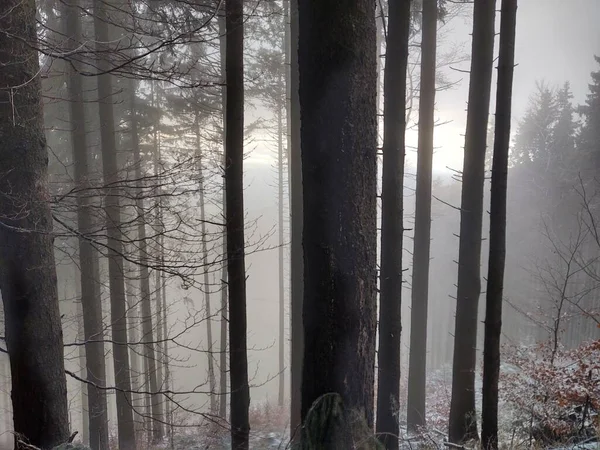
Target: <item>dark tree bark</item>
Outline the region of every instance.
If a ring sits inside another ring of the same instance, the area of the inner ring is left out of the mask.
[[[376,50],[375,3],[368,0],[357,0],[353,2],[299,0],[299,61],[300,87],[303,200],[304,296],[303,312],[304,328],[304,362],[302,376],[302,418],[303,422],[313,403],[324,394],[335,393],[340,394],[347,412],[361,418],[367,428],[372,428],[374,419],[374,381],[376,310],[376,214],[377,175],[376,170]]]
[[[486,144],[493,60],[495,5],[495,0],[477,0],[474,5],[474,15],[472,41],[471,70],[462,183],[460,237],[458,271],[457,306],[456,310],[451,408],[449,422],[449,438],[451,442],[458,443],[473,439],[478,439],[475,405],[475,375],[478,311],[481,283],[480,277],[484,180]]]
[[[220,380],[219,417],[226,419],[227,415],[227,379],[228,375],[227,364],[228,307],[227,266],[227,230],[225,229],[222,235],[222,254],[224,258],[221,271],[221,309],[220,332]],[[222,122],[222,134],[224,155],[224,168],[225,166],[225,149],[227,92],[226,81],[226,37],[225,8],[223,4],[218,19],[221,75],[223,84],[221,92]],[[226,217],[226,192],[225,179],[223,179],[222,207],[223,213],[223,217]]]
[[[411,322],[407,409],[407,425],[409,430],[416,431],[426,425],[425,395],[426,391],[427,325],[431,219],[432,167],[434,128],[434,110],[436,81],[435,77],[436,69],[437,0],[423,0],[422,7],[421,73],[419,105],[418,152],[416,190],[416,200],[413,253],[411,301]]]
[[[132,450],[136,448],[135,431],[131,398],[131,385],[127,336],[126,304],[123,265],[123,245],[121,229],[121,212],[118,186],[120,177],[118,169],[112,96],[112,87],[111,74],[105,73],[111,69],[110,61],[105,57],[101,57],[97,63],[100,73],[97,77],[99,104],[100,134],[105,192],[104,206],[106,218],[109,282],[113,348],[117,409],[118,440],[120,450]],[[97,50],[101,56],[107,54],[106,45],[109,41],[108,24],[110,20],[106,11],[106,3],[102,1],[94,1],[94,27]]]
[[[144,357],[147,361],[148,367],[149,388],[151,392],[158,392],[160,385],[157,378],[157,354],[154,341],[154,326],[152,316],[152,311],[150,287],[149,258],[147,248],[146,227],[146,217],[143,198],[142,171],[143,160],[140,152],[135,87],[136,83],[132,82],[130,96],[130,120],[137,195],[136,200],[137,224],[139,245],[140,275],[140,304],[141,310],[142,340],[144,352]],[[160,395],[151,395],[151,442],[156,443],[163,438],[163,426],[162,407]],[[158,336],[160,342],[162,336]]]
[[[7,0],[0,3],[0,114],[0,284],[5,316],[5,339],[11,367],[13,418],[15,437],[45,450],[66,441],[69,436],[66,381],[64,369],[63,340],[59,309],[47,175],[48,157],[44,133],[38,55],[35,49],[36,35],[36,8],[34,0]],[[17,441],[16,449],[26,448]]]
[[[399,407],[400,385],[401,300],[402,284],[403,200],[404,162],[405,157],[406,97],[406,80],[408,56],[408,44],[410,21],[410,0],[399,0],[389,2],[389,14],[384,77],[384,130],[383,153],[381,256],[378,365],[377,415],[376,430],[382,442],[387,449],[398,449],[399,424],[397,415]]]
[[[219,390],[220,394],[219,399],[219,417],[227,419],[227,398],[228,394],[227,383],[228,378],[227,361],[228,311],[227,262],[225,258],[221,271],[221,297],[220,342],[220,361],[219,359],[220,371]],[[226,233],[223,234],[222,254],[227,255]],[[225,211],[226,199],[225,201],[226,193],[225,188],[223,188],[223,209]],[[226,213],[224,212],[224,217]]]
[[[108,420],[106,391],[97,387],[106,385],[106,376],[104,342],[104,329],[102,321],[102,302],[100,294],[98,258],[97,252],[87,235],[93,231],[92,208],[88,190],[90,186],[89,179],[88,150],[86,128],[86,110],[85,112],[82,78],[79,72],[81,64],[73,60],[67,67],[72,146],[75,184],[77,188],[77,212],[78,230],[81,234],[79,238],[79,259],[84,340],[85,344],[86,379],[92,383],[86,385],[87,394],[89,423],[89,444],[92,450],[103,450],[108,448]],[[81,22],[79,16],[80,0],[73,0],[66,8],[66,25],[72,39],[69,47],[74,49],[82,43]]]
[[[303,358],[303,326],[302,322],[304,279],[302,236],[303,216],[302,181],[302,165],[300,141],[300,111],[299,88],[298,53],[298,0],[290,0],[289,49],[289,101],[288,116],[289,139],[288,143],[290,182],[290,238],[291,242],[290,251],[290,310],[291,322],[290,327],[291,349],[290,353],[291,407],[290,429],[293,440],[300,436],[301,414],[301,385]]]
[[[500,344],[502,321],[503,288],[506,250],[506,229],[507,215],[506,208],[509,148],[510,142],[512,93],[514,66],[517,0],[502,0],[496,104],[494,147],[492,167],[488,274],[487,280],[483,374],[482,425],[482,443],[484,449],[498,449],[498,387],[500,368]]]
[[[232,446],[233,450],[247,450],[249,446],[249,421],[248,412],[250,399],[249,392],[247,358],[246,276],[245,265],[243,178],[244,120],[243,43],[243,0],[226,0],[226,83],[227,89],[226,112],[226,153],[225,176],[228,280],[229,294],[229,333],[231,400],[230,415]]]

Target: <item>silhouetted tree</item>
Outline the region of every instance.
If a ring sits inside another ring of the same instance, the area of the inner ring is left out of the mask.
[[[587,95],[585,103],[578,108],[578,112],[583,116],[584,122],[578,137],[578,147],[587,158],[583,160],[592,162],[595,168],[600,166],[600,132],[600,70],[591,73],[592,82],[589,86],[589,92]],[[596,62],[600,64],[600,57],[594,56]]]
[[[535,94],[531,97],[528,109],[523,118],[519,122],[516,135],[514,148],[511,153],[511,159],[514,165],[529,165],[533,162],[539,167],[549,165],[555,156],[554,150],[551,144],[552,140],[552,127],[557,117],[557,111],[556,98],[552,89],[544,83],[537,83]]]
[[[494,37],[495,0],[481,0],[474,3],[471,67],[464,160],[462,178],[461,214],[456,317],[455,322],[453,369],[451,407],[449,422],[449,438],[451,442],[456,443],[478,438],[475,407],[475,376],[478,306],[481,289],[480,267],[481,252],[486,143],[493,61]]]
[[[71,138],[74,166],[74,175],[77,194],[77,225],[79,233],[79,258],[81,293],[81,306],[83,318],[83,336],[85,344],[86,379],[92,382],[86,385],[88,408],[84,413],[89,416],[89,444],[92,450],[102,450],[108,447],[108,424],[106,392],[101,388],[106,385],[105,351],[103,342],[104,332],[102,320],[102,303],[100,294],[98,254],[88,236],[93,229],[92,207],[89,190],[90,186],[89,153],[86,125],[86,115],[82,77],[79,72],[83,69],[78,61],[73,61],[67,66],[71,130]],[[66,25],[72,40],[69,47],[74,50],[82,43],[81,23],[79,15],[80,0],[74,0],[65,7]]]
[[[225,185],[226,201],[227,252],[229,301],[229,332],[231,403],[230,414],[232,445],[233,450],[247,450],[249,446],[249,421],[248,412],[250,399],[249,394],[247,352],[246,281],[245,258],[243,182],[244,118],[243,38],[243,0],[227,0],[226,5],[226,105]]]
[[[126,304],[124,280],[123,253],[123,244],[121,223],[120,190],[120,175],[118,166],[113,105],[113,99],[110,53],[106,48],[109,41],[109,17],[106,9],[109,4],[102,2],[94,2],[94,28],[97,54],[100,55],[97,65],[99,72],[97,79],[103,175],[106,194],[104,205],[106,221],[107,245],[111,319],[112,329],[113,352],[117,406],[118,432],[119,447],[122,450],[132,450],[136,448],[136,443],[131,396],[131,385],[127,336]]]
[[[483,370],[482,431],[482,445],[484,449],[498,449],[498,389],[500,369],[500,342],[502,327],[502,313],[506,244],[507,213],[506,208],[511,120],[512,92],[514,65],[517,0],[502,0],[496,104],[494,147],[492,168],[491,191],[489,255],[488,264],[486,298]]]
[[[135,88],[136,82],[130,82],[130,122],[136,185],[136,199],[137,227],[139,244],[140,296],[140,318],[142,329],[143,354],[148,368],[146,375],[149,380],[149,388],[151,392],[158,392],[160,384],[158,378],[156,355],[160,353],[155,350],[154,336],[155,331],[154,326],[160,321],[159,317],[153,318],[151,301],[150,284],[150,276],[148,268],[150,260],[147,247],[146,224],[146,213],[144,205],[142,167],[144,163],[140,150],[138,131],[138,123]],[[162,408],[160,395],[150,395],[151,413],[152,424],[149,431],[151,435],[151,442],[157,443],[162,437]],[[157,334],[160,342],[162,336],[160,328]]]
[[[434,115],[436,80],[436,52],[438,8],[436,0],[422,0],[421,72],[419,106],[417,179],[416,186],[415,213],[411,297],[411,320],[407,412],[407,425],[409,429],[415,431],[426,425],[425,395],[426,387],[427,323],[430,247],[433,145],[434,129]]]
[[[351,2],[299,0],[299,96],[302,115],[301,131],[303,203],[304,295],[303,313],[304,329],[304,353],[302,379],[302,418],[304,422],[313,403],[324,394],[335,393],[340,394],[346,411],[351,412],[370,429],[373,425],[374,375],[376,319],[376,196],[377,192],[376,151],[376,52],[375,3],[368,0]],[[347,448],[349,436],[344,436],[344,440],[323,448]]]
[[[227,364],[228,304],[227,271],[227,246],[226,242],[227,236],[227,231],[225,228],[222,235],[222,253],[224,261],[222,265],[221,274],[221,301],[220,340],[220,359],[219,364],[220,368],[219,393],[220,391],[219,406],[219,417],[226,419],[227,414],[226,410],[227,404],[227,379],[228,375]],[[227,41],[226,37],[225,10],[225,6],[222,5],[218,17],[219,42],[220,64],[220,73],[223,84],[221,90],[221,110],[223,155],[224,167],[226,166],[225,161],[225,149],[227,92],[226,79],[226,47]],[[223,217],[226,217],[226,192],[225,179],[223,176],[222,191],[222,201]]]
[[[384,77],[384,118],[381,247],[379,324],[377,412],[376,430],[387,449],[398,449],[399,424],[397,414],[399,409],[400,383],[401,301],[403,274],[402,268],[403,218],[403,195],[406,117],[406,85],[411,7],[411,0],[400,0],[389,3],[389,14]]]
[[[36,6],[33,0],[10,0],[0,3],[0,119],[0,284],[5,316],[5,338],[11,369],[13,416],[16,449],[20,450],[34,446],[46,449],[67,441],[69,435],[69,420],[67,408],[67,390],[64,370],[63,339],[59,309],[48,186],[48,155],[44,133],[38,55],[36,49]]]
[[[288,168],[290,177],[290,239],[291,243],[290,260],[290,309],[291,323],[290,327],[291,349],[291,368],[290,372],[291,386],[291,410],[290,425],[291,433],[294,438],[300,436],[299,427],[301,423],[301,397],[303,354],[303,328],[302,321],[304,281],[304,265],[302,241],[303,214],[302,181],[302,164],[300,140],[301,131],[300,118],[298,55],[298,0],[290,0],[289,26],[290,42],[288,51],[290,56],[288,124],[289,130]]]

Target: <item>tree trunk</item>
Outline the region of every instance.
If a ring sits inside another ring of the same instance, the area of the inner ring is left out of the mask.
[[[130,122],[136,184],[136,206],[138,237],[140,281],[140,298],[142,334],[141,342],[143,343],[144,357],[148,362],[149,390],[154,393],[160,391],[160,386],[158,382],[156,365],[158,360],[154,342],[154,329],[152,315],[151,295],[150,290],[149,257],[147,249],[146,224],[146,218],[144,206],[142,181],[143,177],[142,170],[143,160],[140,152],[136,103],[135,82],[131,82],[130,103]],[[162,415],[162,408],[160,394],[151,395],[152,444],[159,442],[163,436]]]
[[[7,0],[0,3],[0,35],[0,146],[0,285],[5,315],[5,339],[11,367],[13,414],[15,437],[45,450],[68,440],[69,430],[62,330],[59,308],[47,174],[48,158],[44,134],[39,72],[38,54],[35,49],[36,37],[36,6],[33,0]],[[16,449],[26,448],[17,443]]]
[[[78,369],[78,376],[85,381],[86,378],[86,364],[85,345],[80,345],[85,343],[85,339],[82,308],[81,303],[81,290],[79,286],[77,286],[77,294],[75,299],[77,315],[77,332],[78,352],[78,360],[79,364]],[[89,405],[87,391],[87,383],[81,383],[80,392],[81,420],[81,425],[82,429],[81,434],[81,439],[83,443],[89,444],[90,439],[89,438]]]
[[[155,207],[154,228],[156,235],[155,260],[156,266],[162,267],[163,249],[160,242],[164,239],[164,228],[162,208],[161,173],[162,160],[161,151],[160,133],[161,117],[161,107],[159,93],[156,83],[152,80],[151,85],[151,90],[152,106],[157,113],[156,121],[153,125],[153,152],[154,182],[156,187],[154,189],[155,201]],[[161,323],[162,299],[163,290],[161,270],[155,270],[155,306],[157,321],[157,336],[159,343],[163,340]],[[163,377],[164,355],[159,353],[157,360],[156,369],[157,385],[163,386]]]
[[[208,260],[207,237],[205,208],[204,185],[202,159],[202,151],[200,147],[200,126],[198,112],[196,112],[196,148],[198,159],[199,181],[200,214],[202,241],[202,255],[204,292],[206,315],[207,319],[206,323],[207,331],[207,348],[208,370],[210,397],[210,408],[211,414],[217,414],[217,394],[214,364],[214,359],[212,329],[212,317],[210,297],[210,289]]]
[[[86,115],[81,74],[77,73],[81,64],[74,60],[67,65],[71,132],[75,184],[77,188],[77,215],[79,236],[79,250],[81,295],[86,361],[86,379],[92,383],[86,385],[89,420],[89,445],[92,450],[103,450],[108,448],[108,424],[106,392],[96,386],[106,386],[106,375],[104,345],[104,333],[102,307],[100,292],[98,258],[97,252],[87,235],[93,231],[92,206],[89,198],[90,174],[88,163],[88,149],[86,127]],[[79,16],[79,0],[74,0],[66,9],[66,24],[71,33],[72,41],[70,48],[75,48],[82,43],[81,22]]]
[[[171,391],[171,377],[169,352],[168,327],[166,293],[165,283],[163,283],[162,308],[162,324],[164,340],[163,343],[162,350],[164,358],[164,391]],[[165,395],[165,420],[168,424],[168,433],[172,450],[174,447],[174,435],[173,431],[174,427],[171,400]]]
[[[279,356],[279,382],[278,405],[283,407],[285,387],[285,328],[284,323],[285,313],[284,278],[284,191],[283,187],[284,181],[284,174],[283,167],[284,163],[283,142],[283,122],[284,104],[280,104],[277,111],[278,135],[278,275],[279,317],[279,340],[278,344]],[[283,81],[280,75],[278,80],[279,84]]]
[[[291,386],[290,390],[291,402],[290,433],[294,440],[300,436],[301,414],[301,383],[303,360],[303,327],[302,320],[304,280],[304,268],[302,240],[303,212],[302,185],[302,164],[300,142],[300,111],[298,57],[298,0],[290,0],[290,18],[289,73],[289,106],[288,111],[289,119],[289,152],[288,169],[290,173],[290,238],[291,242],[290,251],[290,314],[291,318],[290,331],[291,346],[290,369]]]
[[[377,182],[376,159],[376,54],[375,3],[368,0],[349,2],[299,0],[299,58],[300,86],[303,200],[304,296],[303,312],[304,328],[304,363],[302,375],[302,418],[304,422],[313,403],[324,394],[339,393],[349,414],[356,415],[367,430],[373,427],[373,416],[376,316]]]
[[[144,415],[143,411],[145,395],[140,393],[144,388],[145,371],[142,368],[141,353],[139,345],[134,345],[129,347],[132,390],[137,391],[132,394],[132,403],[134,410],[135,431],[137,437],[141,434],[144,427]],[[125,267],[127,279],[131,281],[126,283],[126,294],[128,314],[128,330],[129,342],[140,343],[139,330],[140,319],[143,315],[142,309],[135,292],[133,284],[133,280],[140,279],[133,263],[125,261]],[[130,255],[132,251],[131,247],[127,250]]]
[[[403,275],[402,268],[403,220],[403,191],[405,148],[406,108],[406,80],[408,56],[408,43],[410,20],[410,0],[390,1],[389,9],[388,34],[384,74],[384,124],[381,239],[381,255],[378,364],[377,419],[376,430],[387,449],[398,449],[399,424],[398,419],[400,388],[401,301]]]
[[[249,421],[248,412],[250,399],[249,394],[247,356],[246,278],[245,263],[243,180],[244,120],[243,48],[243,0],[226,0],[226,84],[227,88],[226,113],[226,162],[225,166],[227,250],[229,300],[229,331],[231,400],[230,415],[232,446],[233,450],[247,450],[249,446]]]
[[[222,250],[223,260],[221,272],[221,301],[220,340],[220,381],[219,418],[227,419],[227,351],[228,297],[227,274],[227,232],[224,228],[222,235]],[[223,85],[221,90],[222,116],[223,162],[223,167],[226,167],[225,150],[227,89],[226,84],[226,28],[224,4],[218,18],[221,75]],[[223,217],[226,218],[226,192],[225,179],[223,179],[222,198],[222,205]]]
[[[97,77],[99,105],[100,134],[105,192],[104,206],[106,217],[106,225],[108,252],[109,286],[110,294],[113,350],[117,408],[118,436],[120,450],[132,450],[136,448],[135,432],[131,399],[131,386],[127,334],[126,305],[123,271],[123,246],[121,226],[120,190],[118,185],[120,180],[117,155],[112,97],[112,82],[110,73],[101,74],[111,69],[110,61],[103,57],[97,62],[100,73]],[[101,56],[107,54],[106,45],[109,41],[108,24],[110,20],[105,9],[107,3],[97,0],[94,4],[94,25],[97,50]]]
[[[423,0],[422,7],[421,73],[419,105],[418,152],[413,256],[411,300],[411,322],[407,411],[407,425],[409,430],[416,431],[426,425],[425,395],[426,386],[427,332],[429,270],[431,227],[432,165],[434,129],[434,112],[436,81],[435,77],[436,63],[437,0]]]
[[[462,181],[461,212],[457,301],[455,327],[451,407],[449,421],[449,438],[451,442],[458,443],[478,438],[475,404],[475,382],[478,306],[481,287],[480,270],[485,162],[486,144],[493,59],[495,6],[495,0],[478,0],[474,6],[471,66],[471,72]]]
[[[502,0],[496,104],[494,148],[492,167],[488,275],[487,279],[483,379],[482,420],[482,443],[484,449],[498,449],[498,387],[500,368],[500,341],[501,337],[503,290],[506,249],[506,227],[507,217],[506,206],[509,150],[510,142],[512,92],[514,64],[517,0]]]
[[[12,414],[12,410],[9,385],[10,384],[9,367],[8,369],[9,362],[8,358],[3,354],[0,354],[0,406],[3,413],[1,422],[0,423],[0,429],[2,432],[2,437],[0,440],[0,445],[4,445],[8,449],[13,448],[13,444],[12,433],[13,429]],[[4,326],[4,320],[1,325]]]

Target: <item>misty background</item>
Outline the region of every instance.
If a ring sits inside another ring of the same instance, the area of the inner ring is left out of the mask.
[[[439,76],[451,85],[437,93],[434,168],[434,195],[432,211],[432,235],[428,332],[428,370],[451,378],[452,349],[457,271],[456,262],[458,245],[460,186],[456,179],[462,166],[469,74],[470,33],[472,28],[471,5],[466,5],[439,28],[438,55],[453,54],[453,61],[439,70]],[[255,130],[248,138],[245,172],[245,207],[249,226],[247,266],[249,369],[251,388],[251,407],[262,408],[277,400],[279,370],[277,336],[279,322],[277,226],[277,141],[265,131]],[[590,80],[590,73],[598,68],[593,56],[600,54],[600,0],[521,0],[519,4],[513,97],[513,135],[527,110],[538,83],[542,82],[553,89],[569,81],[575,106],[584,102]],[[535,321],[545,295],[536,270],[551,250],[543,235],[545,211],[520,188],[527,182],[526,174],[509,172],[507,265],[505,278],[504,339],[508,342],[533,342],[541,336]],[[185,287],[177,277],[171,277],[166,288],[169,333],[177,335],[178,342],[195,350],[173,347],[171,373],[173,390],[187,391],[208,383],[206,328],[204,320],[190,327],[191,316],[198,315],[213,322],[214,345],[218,346],[218,316],[206,317],[203,305],[203,293],[197,286]],[[64,324],[65,343],[76,342],[78,333],[76,300],[78,275],[68,251],[57,251],[58,285]],[[410,293],[410,270],[417,132],[414,118],[407,132],[407,165],[405,187],[405,216],[408,229],[404,238],[405,265],[405,294]],[[0,353],[1,414],[0,433],[7,441],[11,423],[8,358]],[[403,295],[403,376],[407,374],[410,295]],[[250,120],[272,120],[273,116],[261,102],[254,100],[245,107]],[[289,301],[289,210],[285,204],[285,281],[286,305]],[[68,383],[70,403],[80,403],[81,384],[70,377]],[[67,370],[79,372],[78,349],[67,350]],[[218,306],[220,273],[211,270],[211,297]],[[186,401],[198,408],[208,407],[208,395],[191,395]],[[580,343],[577,333],[585,319],[577,318],[569,329],[573,345]],[[112,360],[107,358],[107,384],[112,384]],[[81,417],[73,416],[71,429],[82,429]],[[218,217],[219,205],[215,202],[208,215]],[[114,407],[110,407],[109,416],[112,426],[116,421]],[[61,168],[60,160],[51,161],[51,168]],[[488,235],[488,222],[484,219],[484,236]],[[214,174],[212,184],[218,184],[220,175]],[[286,333],[289,332],[289,317],[286,311]],[[105,285],[102,298],[109,296]],[[494,111],[495,95],[490,110]],[[480,318],[485,313],[480,305]],[[290,396],[286,384],[286,400]],[[286,361],[290,355],[286,346]],[[487,254],[485,240],[483,254]]]

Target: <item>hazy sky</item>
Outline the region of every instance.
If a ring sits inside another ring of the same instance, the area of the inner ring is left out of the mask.
[[[544,81],[551,86],[560,86],[566,81],[570,81],[576,104],[584,101],[591,72],[600,68],[594,61],[593,54],[600,55],[600,0],[519,0],[517,26],[513,105],[513,133],[528,104],[529,97],[535,88],[536,81]],[[446,167],[461,169],[464,138],[469,78],[467,74],[446,67],[442,71],[449,81],[458,82],[452,89],[439,92],[436,99],[436,119],[445,125],[436,128],[435,137],[436,153],[434,159],[434,170],[439,173],[447,172]],[[472,5],[467,5],[461,15],[441,27],[438,54],[439,59],[450,49],[459,48],[469,58],[471,48]],[[275,152],[257,140],[254,144],[251,158],[247,162],[251,165],[274,164]],[[416,152],[409,149],[407,153],[408,172],[413,172],[416,165]],[[417,146],[417,130],[407,131],[407,141],[410,146]],[[264,113],[263,108],[255,109],[250,108],[247,112],[250,120]],[[462,71],[470,69],[470,60],[451,66]],[[494,70],[491,111],[494,110],[495,98],[496,70]],[[498,12],[496,23],[496,34],[499,30],[500,17]],[[498,49],[498,36],[496,42],[496,56]],[[499,10],[501,0],[497,0]]]
[[[529,96],[535,87],[536,80],[543,80],[550,85],[560,85],[570,80],[575,102],[584,102],[591,71],[600,69],[593,59],[593,54],[600,55],[600,29],[598,22],[600,15],[600,0],[520,0],[517,21],[516,49],[513,100],[513,132],[516,128],[516,122],[526,109]],[[462,81],[456,88],[439,93],[437,97],[437,117],[442,121],[453,120],[450,124],[439,127],[436,131],[436,146],[441,147],[437,150],[434,164],[437,171],[449,165],[457,169],[461,169],[466,115],[466,103],[468,95],[468,75],[447,69],[445,73],[452,79]],[[440,54],[449,46],[462,43],[466,52],[470,54],[472,22],[470,17],[455,18],[449,26],[447,38],[440,45]],[[468,70],[471,63],[465,62],[457,66],[462,70]],[[495,70],[492,97],[492,112],[495,101]],[[495,32],[499,31],[499,13]],[[409,161],[414,157],[409,154]]]

